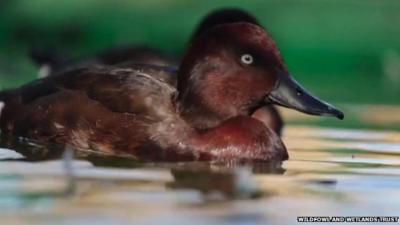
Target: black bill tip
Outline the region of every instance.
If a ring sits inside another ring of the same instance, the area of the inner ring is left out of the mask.
[[[336,117],[341,120],[345,119],[344,118],[344,113],[340,111],[339,111],[338,115]]]
[[[327,105],[327,109],[323,112],[319,113],[321,114],[316,114],[319,115],[328,116],[332,116],[337,118],[341,120],[345,119],[344,118],[344,113],[338,109],[327,103],[324,103]]]
[[[344,113],[335,107],[330,104],[323,101],[314,96],[307,91],[299,84],[288,74],[279,74],[279,82],[277,86],[267,97],[269,102],[277,104],[286,107],[294,109],[307,114],[323,116],[332,116],[342,120],[344,119]]]

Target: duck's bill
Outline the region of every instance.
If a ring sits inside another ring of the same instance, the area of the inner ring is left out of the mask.
[[[273,103],[300,111],[307,114],[325,116],[331,116],[336,117],[340,119],[344,119],[344,114],[340,110],[329,104],[315,97],[307,91],[290,76],[285,74],[279,74],[279,79],[277,87],[268,95],[266,100]]]

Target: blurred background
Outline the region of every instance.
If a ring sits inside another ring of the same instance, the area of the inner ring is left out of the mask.
[[[121,0],[0,0],[0,87],[7,88],[16,86],[36,78],[38,68],[32,63],[27,54],[31,48],[55,49],[69,57],[77,58],[95,53],[105,48],[135,44],[143,44],[162,49],[175,54],[181,54],[192,32],[203,17],[212,10],[223,7],[236,7],[244,9],[256,16],[276,40],[291,72],[302,84],[318,96],[331,102],[342,104],[385,104],[394,105],[400,103],[400,1],[394,0],[335,0],[255,0],[251,1],[229,0],[210,1],[162,0],[149,0],[143,1]]]

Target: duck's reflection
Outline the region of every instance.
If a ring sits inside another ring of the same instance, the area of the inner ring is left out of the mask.
[[[225,199],[236,198],[256,198],[268,194],[261,191],[258,187],[253,178],[253,174],[257,173],[270,174],[282,174],[286,171],[282,167],[282,162],[278,161],[274,161],[266,163],[249,163],[227,162],[214,163],[206,162],[201,162],[183,163],[170,170],[174,177],[174,181],[168,184],[168,187],[176,189],[196,189],[203,193],[206,197],[211,198]]]
[[[216,172],[212,170],[196,171],[173,169],[171,171],[174,177],[174,181],[168,184],[168,187],[176,189],[195,189],[206,195],[206,197],[221,199],[226,197],[231,198],[252,198],[257,197],[261,194],[258,190],[256,186],[252,181],[250,171],[246,167],[242,167],[231,171],[232,172]]]

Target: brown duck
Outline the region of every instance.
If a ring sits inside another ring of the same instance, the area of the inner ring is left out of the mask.
[[[185,160],[249,160],[253,161],[284,160],[288,158],[286,148],[278,136],[261,122],[249,116],[255,111],[267,104],[273,103],[292,108],[305,113],[343,118],[343,113],[332,106],[317,99],[304,90],[290,75],[272,38],[259,26],[248,23],[231,23],[211,28],[194,41],[185,54],[178,72],[178,83],[177,88],[159,79],[151,73],[172,72],[155,66],[132,69],[126,69],[106,67],[74,69],[65,73],[32,82],[17,89],[1,92],[0,98],[5,104],[0,120],[3,135],[22,136],[45,143],[64,145],[68,144],[76,148],[90,148],[101,152],[129,154],[144,160],[178,161]]]

